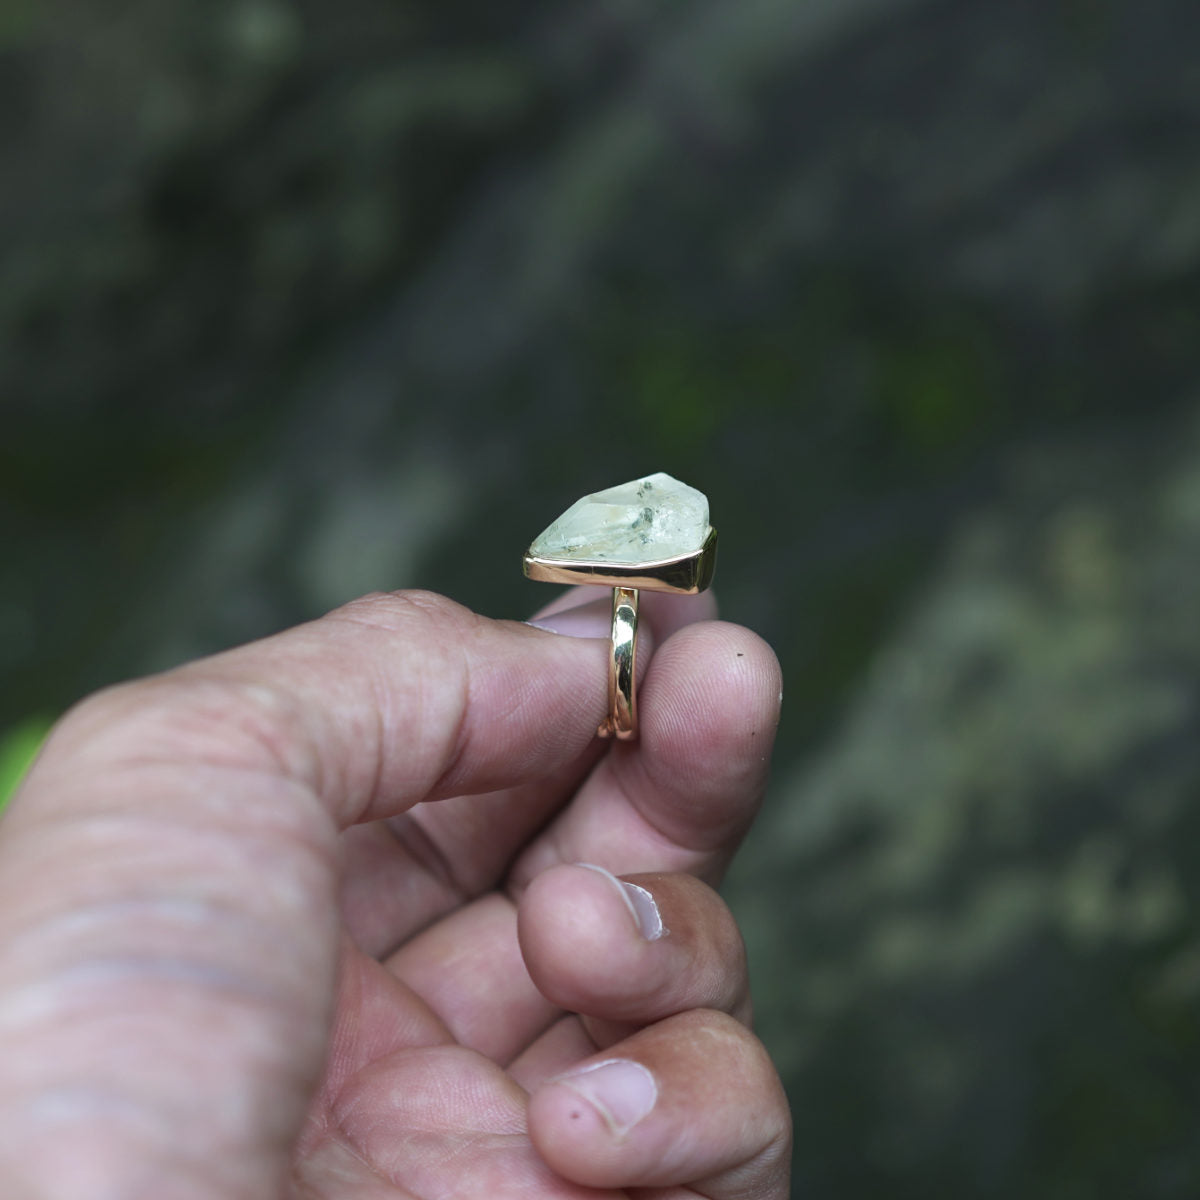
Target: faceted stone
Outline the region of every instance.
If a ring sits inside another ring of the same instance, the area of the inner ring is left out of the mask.
[[[628,565],[672,559],[696,553],[701,549],[709,530],[709,510],[706,495],[662,472],[583,497],[551,524],[532,544],[528,553],[537,558],[571,561],[592,561]]]

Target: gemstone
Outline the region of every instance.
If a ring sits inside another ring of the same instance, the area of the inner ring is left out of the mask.
[[[528,554],[547,560],[600,562],[625,566],[680,558],[700,552],[709,531],[709,510],[706,495],[661,472],[582,497],[533,541]]]

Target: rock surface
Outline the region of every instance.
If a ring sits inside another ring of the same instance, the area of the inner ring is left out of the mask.
[[[730,892],[746,918],[760,1026],[780,1055],[797,1110],[797,1195],[1098,1197],[1185,1197],[1200,1192],[1200,1165],[1190,1113],[1200,1090],[1200,809],[1200,629],[1193,602],[1200,584],[1200,409],[1136,444],[1128,430],[1051,441],[1013,454],[1000,502],[961,516],[938,563],[892,634],[878,644],[858,693],[826,744],[782,776]]]
[[[796,1099],[799,1196],[1190,1200],[1200,1193],[1200,1152],[1187,1132],[1200,1103],[1196,716],[1197,412],[1200,183],[1194,150],[1200,111],[1193,0],[745,0],[414,5],[384,0],[139,0],[121,7],[0,1],[0,421],[0,726],[61,709],[90,687],[274,630],[374,587],[433,586],[495,615],[525,616],[546,598],[514,565],[532,530],[591,481],[665,468],[703,486],[722,532],[721,607],[777,645],[787,678],[777,786],[730,893],[747,923],[763,1031]]]

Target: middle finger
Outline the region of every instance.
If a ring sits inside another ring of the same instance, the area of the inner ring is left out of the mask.
[[[387,966],[430,1006],[459,1042],[505,1064],[522,1055],[526,1073],[558,1068],[557,1057],[538,1042],[565,1010],[586,1013],[585,1027],[593,1046],[617,1040],[633,1028],[694,1007],[718,1008],[748,1023],[750,1013],[744,949],[734,921],[717,894],[694,878],[678,875],[646,875],[622,881],[594,868],[575,865],[550,870],[525,891],[518,911],[507,898],[495,894],[482,898],[413,939],[390,959]]]

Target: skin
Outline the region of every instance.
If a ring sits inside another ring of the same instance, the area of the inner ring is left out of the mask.
[[[764,788],[781,689],[771,650],[750,631],[715,621],[709,599],[643,596],[639,741],[614,745],[594,737],[605,708],[608,601],[583,588],[564,596],[538,620],[550,628],[488,620],[426,592],[371,596],[274,638],[94,695],[62,719],[0,825],[0,1172],[7,1200],[437,1200],[442,1197],[778,1200],[788,1193],[789,1113],[776,1073],[752,1032],[743,943],[714,887],[751,820]]]

